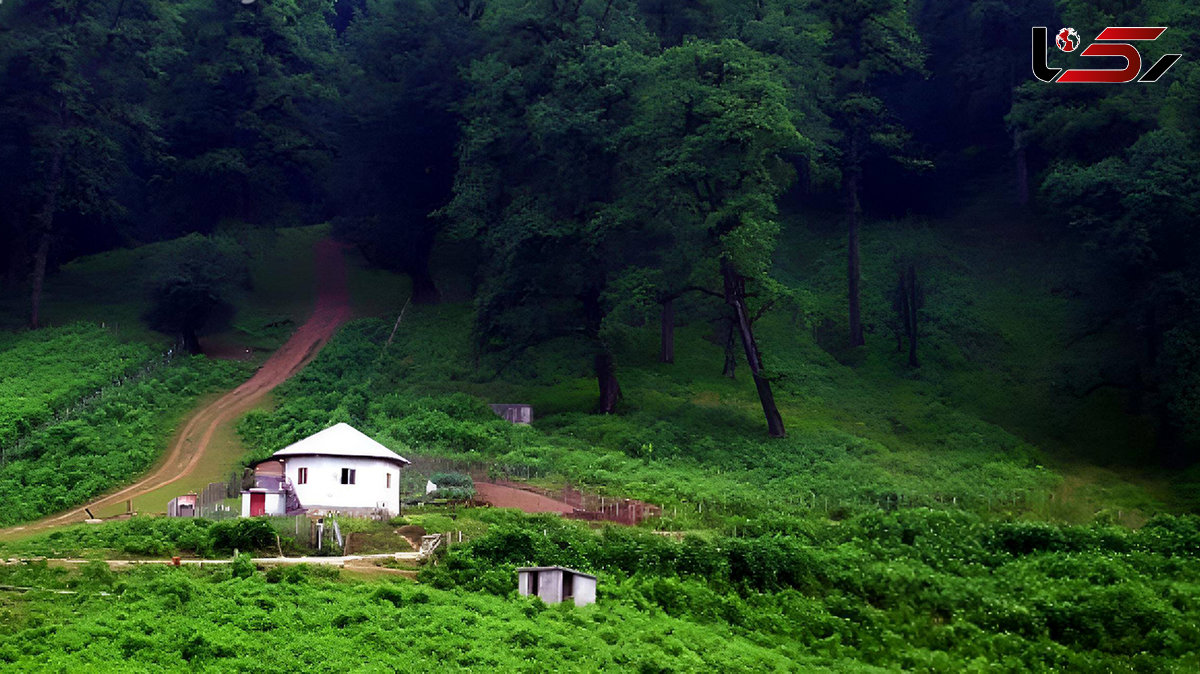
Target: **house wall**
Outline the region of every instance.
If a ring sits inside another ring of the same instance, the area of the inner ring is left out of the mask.
[[[531,405],[525,404],[492,404],[488,406],[499,416],[512,423],[520,425],[530,425],[532,422],[532,409]]]
[[[196,507],[197,495],[193,494],[186,494],[177,497],[168,502],[167,513],[168,517],[194,517],[196,513]]]
[[[596,579],[580,575],[576,575],[574,579],[574,601],[576,606],[584,606],[594,604],[596,600],[596,591],[597,583]]]
[[[519,594],[523,596],[537,595],[547,604],[560,603],[563,599],[563,580],[565,572],[557,570],[546,570],[537,572],[537,588],[534,592],[533,572],[523,571],[519,572],[518,581]],[[597,583],[596,579],[574,573],[572,600],[576,606],[585,606],[595,603]]]
[[[266,492],[264,500],[265,515],[272,516],[283,515],[286,511],[286,502],[283,494],[278,492]],[[253,492],[243,491],[241,497],[241,517],[250,517],[251,499],[250,494]]]
[[[526,596],[536,595],[547,603],[557,603],[561,601],[562,587],[562,572],[555,570],[546,570],[537,572],[520,571],[518,580],[519,594]],[[534,587],[535,581],[536,575],[536,588]]]
[[[305,508],[350,511],[357,509],[365,513],[380,507],[393,514],[399,512],[399,489],[400,467],[393,463],[373,458],[317,456],[286,457],[285,474],[290,479],[301,503]],[[341,473],[343,468],[356,469],[356,483],[352,485],[341,485]],[[300,468],[308,468],[307,484],[299,484],[298,473]],[[391,477],[389,488],[387,477],[390,473]]]
[[[562,600],[562,580],[563,572],[556,570],[538,572],[538,590],[537,595],[546,603],[560,603]]]
[[[284,494],[276,492],[277,493],[267,493],[265,500],[265,511],[267,515],[283,515],[286,511],[286,506]]]

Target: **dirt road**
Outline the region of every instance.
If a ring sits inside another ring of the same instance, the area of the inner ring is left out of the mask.
[[[576,509],[571,505],[534,492],[486,482],[476,482],[477,498],[496,507],[515,508],[527,513],[547,513],[570,514]]]
[[[341,325],[350,318],[351,312],[342,245],[324,238],[315,245],[318,296],[312,316],[263,365],[249,380],[191,415],[173,440],[166,454],[149,473],[133,484],[106,495],[84,506],[25,525],[0,531],[0,536],[21,535],[81,521],[87,517],[85,507],[97,514],[120,507],[123,503],[186,478],[204,461],[208,446],[218,428],[248,411],[273,389],[296,373],[315,356]]]

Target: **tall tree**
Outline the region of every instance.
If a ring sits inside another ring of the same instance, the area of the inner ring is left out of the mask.
[[[769,289],[772,284],[767,274],[777,235],[775,199],[794,177],[789,155],[805,150],[807,144],[794,125],[783,78],[771,60],[736,40],[717,43],[692,42],[670,49],[652,61],[645,83],[640,88],[634,121],[623,138],[624,208],[685,244],[683,249],[695,251],[689,276],[695,286],[720,287],[719,293],[731,309],[772,438],[785,435],[783,420],[777,408],[762,355],[753,333],[753,314],[748,305],[747,283]]]
[[[602,42],[617,40],[621,31],[606,29],[619,9],[555,2],[492,4],[483,18],[495,53],[472,64],[467,75],[471,91],[464,104],[465,119],[453,200],[441,213],[454,221],[456,236],[477,242],[487,254],[476,320],[481,348],[504,351],[511,359],[537,343],[565,335],[582,335],[590,346],[599,393],[597,412],[613,413],[621,396],[613,351],[607,337],[607,321],[618,298],[610,292],[629,267],[635,267],[648,246],[638,224],[613,206],[619,156],[612,140],[629,114],[631,91],[645,58],[627,46],[607,47]]]
[[[909,133],[898,124],[878,90],[885,78],[920,70],[923,66],[924,54],[909,15],[909,3],[904,0],[823,0],[817,4],[832,30],[827,59],[835,69],[833,108],[830,114],[840,135],[837,145],[840,158],[843,204],[847,226],[847,257],[849,344],[857,347],[865,343],[861,304],[860,214],[863,165],[872,153],[880,151],[914,167],[923,165],[904,152]]]
[[[190,353],[201,353],[199,338],[203,331],[227,327],[233,317],[235,294],[249,287],[250,277],[244,254],[238,246],[230,240],[191,235],[187,237],[162,244],[152,264],[156,267],[150,288],[151,304],[145,318],[152,328],[178,337],[184,349]]]
[[[47,1],[22,2],[4,13],[6,44],[0,51],[0,79],[5,96],[0,103],[0,125],[7,129],[1,141],[7,145],[4,154],[20,162],[13,172],[19,186],[6,188],[20,206],[10,216],[17,236],[12,249],[31,252],[30,326],[39,326],[43,286],[55,243],[124,211],[112,192],[121,176],[128,173],[129,148],[155,144],[157,123],[146,107],[146,83],[161,75],[158,65],[169,58],[169,39],[173,32],[175,9],[169,3],[146,0],[82,3]],[[70,214],[76,232],[64,227],[64,214]],[[157,35],[154,26],[164,23]]]
[[[481,15],[476,8],[429,0],[399,3],[371,0],[344,32],[350,65],[342,78],[346,92],[339,125],[340,147],[333,200],[340,216],[335,220],[338,235],[355,243],[374,264],[406,273],[412,278],[414,302],[436,302],[440,296],[429,267],[439,222],[429,214],[449,201],[453,181],[455,148],[459,139],[457,110],[465,93],[459,71],[479,54],[481,37],[476,25]]]
[[[1090,304],[1102,324],[1111,325],[1129,350],[1094,367],[1117,372],[1104,377],[1107,384],[1125,391],[1133,407],[1149,412],[1156,421],[1162,459],[1176,466],[1200,460],[1200,406],[1194,393],[1200,380],[1200,353],[1194,336],[1200,329],[1200,267],[1194,262],[1200,255],[1192,230],[1200,211],[1200,163],[1200,95],[1200,67],[1184,57],[1158,82],[1131,87],[1093,86],[1049,86],[1034,81],[1019,88],[1007,120],[1014,133],[1022,134],[1037,162],[1030,167],[1041,187],[1037,196],[1045,230],[1079,237],[1096,264],[1097,289]],[[1059,3],[1065,24],[1078,26],[1158,25],[1171,27],[1158,41],[1137,44],[1145,63],[1152,63],[1165,53],[1187,53],[1200,39],[1200,10],[1180,2],[1155,5],[1149,15],[1142,5],[1099,7],[1091,3],[1070,0]]]
[[[330,74],[341,61],[331,23],[332,4],[326,0],[276,0],[246,4],[188,2],[184,16],[184,57],[170,73],[171,86],[165,91],[165,131],[173,158],[173,171],[163,176],[159,228],[209,231],[224,217],[261,224],[294,223],[324,219],[323,200],[333,153],[328,105],[338,96]],[[197,199],[197,194],[218,194],[220,199]]]

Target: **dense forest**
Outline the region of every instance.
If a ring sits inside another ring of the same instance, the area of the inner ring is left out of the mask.
[[[996,197],[985,236],[1086,250],[1076,283],[1058,290],[1087,304],[1075,331],[1119,333],[1119,346],[1095,357],[1097,376],[1082,388],[1119,390],[1134,410],[1155,419],[1154,459],[1176,465],[1195,461],[1200,446],[1198,300],[1192,225],[1200,208],[1198,71],[1186,56],[1156,82],[1126,85],[1046,85],[1030,73],[1030,27],[1077,25],[1085,40],[1105,26],[1168,26],[1160,40],[1138,44],[1146,64],[1197,44],[1198,12],[1184,2],[921,1],[421,0],[414,2],[286,0],[252,2],[19,0],[0,7],[0,157],[9,178],[0,187],[3,283],[28,295],[28,324],[39,325],[45,277],[78,255],[220,229],[228,221],[271,227],[328,221],[376,264],[411,276],[414,303],[438,302],[434,249],[451,246],[456,263],[475,269],[477,353],[503,365],[535,345],[564,335],[583,337],[599,389],[598,412],[615,411],[622,397],[610,335],[613,324],[655,316],[662,322],[661,360],[672,361],[674,326],[709,319],[725,334],[727,370],[743,357],[756,386],[770,436],[786,433],[754,324],[765,312],[805,312],[805,301],[773,279],[780,211],[836,213],[845,239],[845,292],[839,349],[894,337],[911,368],[920,368],[924,270],[917,260],[894,269],[863,269],[862,219],[945,215],[984,190]],[[183,269],[164,269],[149,321],[196,348],[195,333],[221,312],[221,297],[235,272],[217,250],[195,249]],[[895,319],[883,326],[863,322],[862,275],[893,274]],[[1052,66],[1081,63],[1050,44]]]

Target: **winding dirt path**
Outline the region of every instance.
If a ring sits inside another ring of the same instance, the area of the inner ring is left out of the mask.
[[[250,410],[269,392],[302,369],[320,350],[351,315],[343,246],[329,239],[321,239],[315,246],[318,297],[312,315],[262,366],[249,380],[191,415],[175,437],[167,453],[151,470],[135,483],[99,498],[83,506],[24,525],[0,531],[0,537],[22,535],[78,522],[87,517],[86,508],[97,513],[189,477],[204,460],[209,444],[218,428]]]

